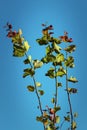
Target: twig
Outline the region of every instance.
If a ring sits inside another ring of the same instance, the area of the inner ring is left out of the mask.
[[[55,108],[57,106],[58,98],[58,91],[57,82],[58,84],[56,73],[56,64],[55,66],[55,88],[56,86],[55,93]]]
[[[37,86],[36,88],[36,83],[34,75],[32,77],[34,83],[35,91],[38,101],[41,114],[41,116],[43,116],[43,112],[41,102],[40,97],[38,93]],[[33,67],[30,61],[29,63],[30,65],[33,70]],[[25,52],[25,56],[28,58],[27,54]],[[43,123],[44,130],[45,130],[45,125]]]
[[[73,122],[73,115],[71,102],[70,97],[70,95],[68,91],[68,70],[66,65],[66,87],[68,99],[69,106],[70,110],[71,120],[71,130],[73,130],[72,126]],[[67,51],[66,53],[66,60],[67,58]]]

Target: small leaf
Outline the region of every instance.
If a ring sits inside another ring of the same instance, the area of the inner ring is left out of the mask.
[[[47,55],[43,58],[40,60],[44,63],[54,62],[56,57],[54,55],[50,54],[48,55]]]
[[[48,44],[48,40],[46,35],[41,38],[36,40],[39,44],[40,45],[47,45]]]
[[[23,45],[15,44],[13,44],[13,48],[19,50],[24,51],[25,50]]]
[[[75,83],[79,81],[74,77],[71,76],[68,80],[70,82],[72,82]]]
[[[62,65],[62,63],[64,60],[64,55],[60,53],[58,54],[57,54],[53,64],[54,66],[57,65]]]
[[[13,51],[13,56],[16,57],[23,57],[25,55],[25,51],[23,52],[16,50]]]
[[[77,116],[78,118],[78,113],[76,111],[74,114],[75,119]]]
[[[45,118],[43,122],[46,127],[49,123],[50,122],[46,119]]]
[[[36,120],[42,122],[43,118],[42,116],[38,116],[37,115]]]
[[[72,126],[73,129],[76,129],[77,127],[77,125],[75,121],[73,121]]]
[[[55,98],[52,98],[51,101],[54,105],[55,102]]]
[[[56,123],[60,123],[60,116],[56,116]]]
[[[22,34],[22,30],[20,29],[19,28],[18,32],[21,37]]]
[[[13,56],[17,57],[21,57],[24,56],[26,51],[25,50],[23,45],[15,44],[13,46]]]
[[[60,82],[58,82],[57,85],[57,87],[62,87],[62,83]]]
[[[70,56],[65,60],[65,64],[64,65],[68,67],[73,68],[74,66],[74,58],[71,56]]]
[[[42,85],[40,82],[36,82],[36,86],[39,87],[43,86]]]
[[[66,90],[70,93],[77,93],[77,89],[75,88],[69,88]]]
[[[44,95],[44,91],[42,90],[38,90],[38,91],[41,96]]]
[[[75,45],[71,45],[66,48],[64,50],[70,53],[71,53],[76,50],[76,46]]]
[[[35,73],[35,71],[31,68],[26,68],[28,69],[24,69],[24,71],[23,78],[24,78],[29,75],[32,77]]]
[[[28,43],[28,41],[24,41],[24,47],[26,51],[28,51],[30,47]]]
[[[35,87],[34,89],[34,87],[29,85],[28,87],[27,85],[27,87],[30,92],[34,92]]]
[[[43,62],[38,60],[35,60],[33,61],[34,69],[39,68],[43,65]]]
[[[52,55],[47,55],[47,61],[49,62],[53,62],[55,60],[55,56],[51,54]]]
[[[42,58],[41,61],[44,63],[48,63],[47,57],[46,56]]]
[[[56,53],[60,53],[60,50],[63,49],[54,42],[52,45],[54,50]]]
[[[29,62],[33,61],[32,60],[32,58],[30,54],[28,57]]]
[[[16,35],[12,37],[12,41],[14,44],[18,43],[16,44],[22,45],[22,44],[24,40],[24,38],[22,37],[20,37],[20,33],[16,33]]]
[[[60,67],[56,73],[56,76],[60,76],[61,77],[66,74],[66,70],[62,67]]]
[[[61,40],[57,38],[52,37],[48,40],[53,43],[60,44],[61,42]]]
[[[64,55],[60,53],[60,55],[59,53],[56,57],[57,62],[63,62],[64,60]]]
[[[49,126],[48,125],[47,130],[54,130]]]
[[[52,49],[49,44],[46,48],[46,53],[47,55],[51,53],[52,51]]]
[[[24,64],[29,64],[30,63],[29,59],[25,59],[24,62]]]
[[[43,117],[47,117],[48,115],[46,111],[43,112]]]
[[[61,107],[59,106],[55,107],[54,108],[55,113],[60,110],[61,110]]]
[[[51,78],[55,78],[54,69],[50,68],[45,75],[45,76],[49,76]]]
[[[71,122],[70,121],[70,116],[69,115],[64,117],[65,121]]]

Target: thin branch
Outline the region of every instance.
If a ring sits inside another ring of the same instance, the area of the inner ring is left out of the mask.
[[[55,66],[55,89],[56,87],[55,92],[55,108],[57,106],[58,100],[58,89],[57,84],[58,82],[56,74],[56,64]]]
[[[58,83],[56,74],[57,70],[56,69],[56,64],[55,66],[55,98],[54,107],[56,107],[58,102],[58,90],[57,83]],[[54,130],[56,130],[55,123],[56,117],[54,112],[54,118],[53,122],[54,126]]]
[[[43,112],[41,103],[40,96],[39,96],[37,88],[35,79],[34,74],[32,77],[34,84],[36,94],[38,101],[41,114],[41,116],[43,116]],[[33,69],[33,67],[31,63],[32,62],[29,63],[32,69]],[[28,58],[27,54],[25,52],[25,56]],[[44,130],[45,130],[45,125],[43,123]]]
[[[70,110],[71,120],[71,130],[73,130],[72,126],[73,122],[73,117],[72,106],[70,98],[70,95],[68,91],[68,70],[66,65],[66,87],[68,99],[69,106]],[[66,60],[67,58],[67,51],[66,53]]]

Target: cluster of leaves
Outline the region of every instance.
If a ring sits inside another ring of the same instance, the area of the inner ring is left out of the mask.
[[[36,119],[37,121],[41,122],[45,125],[45,129],[48,130],[55,130],[56,128],[56,130],[60,127],[56,127],[55,128],[54,123],[60,123],[60,118],[56,113],[61,109],[60,106],[55,107],[53,108],[49,108],[47,105],[45,110],[43,110],[44,112],[43,111],[43,116],[37,116]]]
[[[71,102],[70,98],[70,94],[74,94],[77,93],[77,89],[76,88],[72,88],[68,87],[68,82],[70,82],[75,83],[79,81],[74,77],[72,75],[69,79],[68,74],[68,68],[73,68],[75,66],[74,63],[74,58],[75,57],[71,56],[71,53],[75,51],[76,47],[76,45],[72,44],[71,45],[69,44],[73,42],[72,38],[70,38],[68,37],[68,33],[66,32],[64,32],[64,36],[59,36],[61,37],[56,38],[51,35],[54,33],[49,31],[54,29],[52,25],[48,26],[47,26],[43,24],[44,29],[42,31],[42,37],[36,40],[40,46],[45,45],[46,47],[46,52],[45,56],[40,60],[45,64],[52,63],[52,65],[49,69],[45,74],[45,76],[48,76],[49,78],[56,79],[55,82],[56,82],[56,86],[55,97],[52,98],[52,102],[54,105],[55,108],[58,104],[57,99],[58,101],[58,88],[62,86],[62,83],[57,80],[57,78],[60,79],[57,77],[63,77],[65,74],[66,78],[66,89],[68,98],[69,106],[70,111],[67,116],[64,116],[64,121],[72,122],[71,123],[70,128],[71,130],[75,130],[77,126],[76,125],[76,121],[75,123],[74,118],[75,116],[71,113],[73,113],[72,110]],[[52,121],[50,122],[53,123],[53,128],[50,127],[50,123],[47,123],[47,130],[53,130],[61,128],[58,125],[55,129],[56,124],[60,122],[56,122]],[[66,44],[66,46],[65,48],[61,48],[61,43]],[[66,57],[63,53],[63,51],[66,52]],[[56,121],[56,116],[54,117],[55,119]],[[48,117],[47,120],[45,121],[48,121]],[[48,28],[51,27],[50,29]]]
[[[73,68],[74,66],[74,57],[70,54],[75,51],[76,47],[76,45],[67,45],[73,42],[72,38],[69,38],[67,32],[64,32],[64,35],[57,38],[53,37],[54,32],[53,31],[53,26],[51,25],[47,26],[46,24],[42,24],[43,27],[42,32],[42,37],[35,40],[41,46],[46,46],[45,48],[45,50],[46,48],[44,57],[41,58],[41,60],[35,59],[34,61],[30,55],[28,57],[27,52],[30,48],[28,41],[26,41],[22,35],[22,30],[20,29],[16,32],[17,31],[13,31],[12,25],[8,23],[7,24],[6,26],[7,30],[7,36],[9,39],[10,37],[13,44],[13,56],[17,57],[21,57],[26,56],[26,60],[25,58],[24,63],[25,65],[29,64],[30,67],[24,69],[23,78],[30,76],[33,80],[33,84],[35,85],[28,85],[27,88],[29,91],[30,92],[35,92],[38,100],[38,104],[41,114],[41,115],[36,117],[36,120],[42,123],[44,127],[44,130],[56,130],[61,129],[62,125],[60,121],[60,116],[58,115],[58,111],[62,109],[61,108],[58,104],[58,91],[59,87],[63,87],[62,82],[59,82],[58,77],[60,77],[60,78],[64,76],[66,77],[66,86],[65,91],[66,89],[69,105],[69,109],[70,109],[66,116],[64,116],[64,123],[65,121],[70,123],[70,128],[69,126],[68,130],[76,130],[77,126],[75,119],[77,117],[77,113],[75,113],[73,114],[70,97],[70,94],[74,94],[77,93],[77,89],[68,87],[68,83],[70,82],[75,83],[79,81],[74,77],[72,75],[69,79],[68,74],[68,68]],[[44,96],[44,91],[45,90],[41,89],[42,84],[41,83],[36,81],[35,77],[36,69],[41,68],[44,64],[48,64],[49,62],[51,65],[48,70],[49,71],[45,72],[45,76],[49,77],[50,79],[54,79],[55,81],[55,96],[52,98],[51,103],[53,104],[53,108],[51,108],[47,106],[46,107],[45,109],[42,108],[41,97],[43,94]],[[66,46],[65,48],[61,48],[61,43],[66,44]],[[63,51],[66,52],[66,58],[65,56],[63,52]]]
[[[22,35],[22,30],[20,29],[17,31],[16,31],[12,29],[12,25],[8,23],[7,23],[6,27],[7,29],[7,33],[8,31],[7,36],[9,39],[10,37],[13,44],[13,56],[17,57],[21,57],[25,55],[25,53],[29,50],[30,46],[29,47],[28,41],[26,41]]]

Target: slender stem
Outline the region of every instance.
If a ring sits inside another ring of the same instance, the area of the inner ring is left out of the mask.
[[[58,84],[56,73],[56,65],[55,67],[55,88],[56,86],[55,95],[55,108],[57,106],[58,98],[58,91],[57,82]]]
[[[41,103],[40,96],[39,96],[37,88],[35,79],[34,74],[32,78],[33,78],[33,79],[35,90],[38,101],[41,114],[41,116],[43,116],[43,112]],[[33,67],[32,65],[30,61],[29,65],[30,63],[31,68],[33,68]],[[25,56],[28,58],[27,54],[25,52]],[[44,130],[45,130],[45,125],[43,123]]]
[[[69,106],[70,110],[71,120],[71,130],[73,130],[72,126],[73,122],[73,117],[72,106],[70,98],[70,95],[68,91],[68,70],[66,65],[66,87],[68,99]],[[67,51],[66,53],[66,60],[67,58]]]
[[[41,114],[43,117],[43,112],[41,102],[40,97],[37,90],[36,83],[34,76],[33,75],[33,80],[34,84],[37,97],[38,101]],[[43,123],[44,130],[45,130],[45,125]]]
[[[41,111],[41,115],[43,115],[42,107],[41,104],[40,97],[37,90],[36,83],[34,76],[33,75],[33,80],[35,88],[36,94],[38,99],[40,111]]]
[[[57,105],[58,99],[58,90],[57,83],[58,83],[56,74],[57,70],[56,69],[56,64],[55,67],[55,98],[54,107],[58,106]],[[53,122],[54,126],[54,130],[56,130],[55,123],[56,117],[54,112],[54,118]]]

